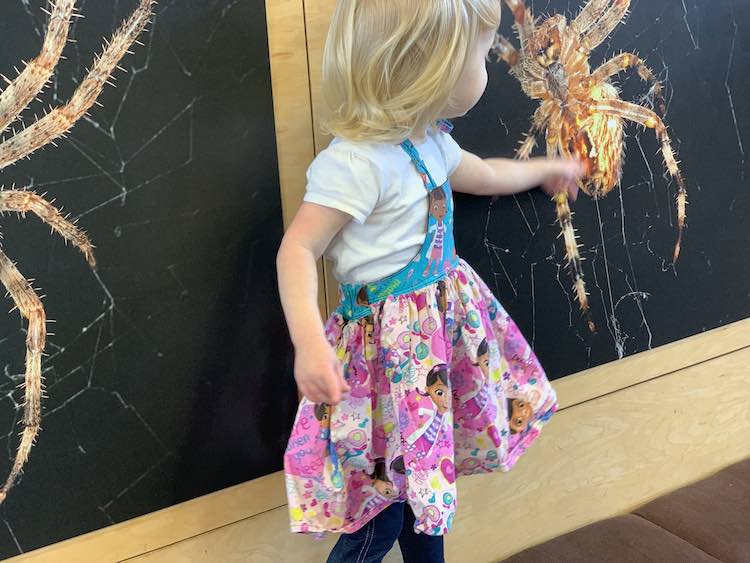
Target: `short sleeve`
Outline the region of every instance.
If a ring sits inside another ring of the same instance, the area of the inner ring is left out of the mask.
[[[307,185],[304,201],[340,210],[350,215],[358,223],[363,223],[374,209],[379,199],[381,182],[379,170],[371,161],[340,144],[334,144],[322,151],[314,160],[307,172]]]
[[[461,161],[463,152],[461,148],[449,133],[439,130],[435,136],[435,140],[442,154],[446,164],[446,168],[447,176],[450,177],[459,165]]]

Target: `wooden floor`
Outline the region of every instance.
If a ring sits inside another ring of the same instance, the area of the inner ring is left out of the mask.
[[[464,478],[459,481],[459,507],[454,531],[447,539],[447,561],[467,562],[466,553],[471,553],[471,562],[496,561],[524,548],[605,517],[623,513],[666,492],[702,478],[738,460],[750,457],[750,347],[744,347],[686,367],[657,376],[595,398],[587,398],[592,378],[573,376],[559,382],[568,397],[575,394],[575,385],[581,384],[578,403],[566,406],[550,421],[541,438],[510,473]],[[282,475],[276,474],[10,560],[44,562],[126,561],[141,563],[182,562],[315,562],[324,560],[334,538],[321,542],[288,533]],[[668,356],[677,362],[707,346],[724,347],[733,338],[748,334],[746,322],[694,340],[597,369],[596,380],[611,377],[610,386],[643,378]],[[242,509],[253,516],[240,519],[235,517]],[[401,560],[394,552],[387,561]],[[634,374],[628,367],[643,370]]]

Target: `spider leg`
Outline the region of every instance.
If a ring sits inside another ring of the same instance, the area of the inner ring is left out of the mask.
[[[640,124],[649,129],[653,129],[660,143],[662,153],[667,171],[677,184],[677,194],[676,199],[678,227],[678,235],[673,254],[673,262],[677,262],[680,252],[686,218],[687,194],[686,185],[673,151],[667,129],[660,117],[650,109],[631,103],[619,100],[602,100],[592,107],[593,112],[599,111],[609,115],[620,117]]]
[[[578,251],[581,246],[572,221],[573,213],[570,208],[568,192],[564,191],[556,194],[553,199],[555,204],[557,217],[565,247],[566,266],[573,280],[573,290],[580,309],[586,318],[588,327],[592,333],[596,332],[596,326],[591,317],[586,286],[584,278],[583,259]],[[564,156],[571,157],[567,150],[557,137],[548,132],[547,139],[547,157],[556,157],[560,151]]]
[[[536,89],[541,94],[532,97],[542,97],[541,93],[546,92],[546,88],[544,88],[545,70],[533,59],[522,59],[521,54],[512,44],[509,40],[502,35],[498,33],[490,52],[496,56],[496,62],[504,61],[510,66],[510,73],[516,77],[523,86],[531,81],[535,84]]]
[[[519,53],[509,40],[499,33],[497,33],[491,51],[496,57],[497,63],[501,60],[505,61],[510,67],[513,67],[519,63]]]
[[[96,262],[93,252],[93,247],[87,235],[72,222],[68,221],[53,205],[38,194],[30,191],[18,190],[1,190],[0,195],[0,214],[7,212],[15,212],[24,215],[28,212],[33,213],[67,241],[71,242],[75,246],[83,253],[87,261],[92,268],[96,268]]]
[[[571,25],[580,34],[584,34],[599,20],[609,7],[612,0],[590,0],[582,9],[578,15],[573,21]]]
[[[44,88],[51,76],[59,60],[67,40],[70,22],[74,10],[75,0],[56,0],[51,12],[48,26],[42,47],[39,55],[26,65],[24,69],[7,87],[0,96],[0,133],[6,129],[10,123],[16,120],[24,109]]]
[[[531,128],[525,135],[521,141],[514,157],[519,160],[528,160],[532,152],[537,145],[537,135],[535,129]]]
[[[523,137],[515,154],[515,158],[519,160],[526,160],[530,158],[532,152],[537,145],[537,135],[545,126],[555,106],[551,100],[545,100],[536,110],[532,118],[532,124],[529,130]]]
[[[594,85],[599,84],[608,78],[617,74],[629,68],[635,67],[639,76],[642,80],[651,83],[650,93],[653,97],[655,107],[659,110],[659,115],[663,116],[666,112],[666,104],[663,95],[663,88],[661,82],[656,78],[651,69],[647,66],[643,60],[636,55],[631,53],[621,53],[606,62],[596,69],[591,75],[591,80]]]
[[[613,0],[612,4],[596,22],[586,31],[581,34],[581,43],[586,50],[590,52],[603,42],[612,32],[627,14],[630,4],[630,0]]]
[[[505,0],[505,3],[513,14],[514,18],[516,31],[520,40],[522,50],[526,52],[528,42],[532,37],[534,30],[534,18],[531,11],[527,8],[522,0]]]
[[[582,265],[583,259],[580,255],[579,249],[582,245],[578,244],[578,238],[572,222],[573,213],[569,205],[569,198],[567,192],[558,192],[553,199],[555,203],[557,216],[565,246],[565,257],[568,270],[573,280],[573,290],[581,310],[586,318],[588,327],[591,332],[596,332],[596,326],[591,318],[587,292]]]
[[[42,302],[32,287],[7,256],[0,249],[0,281],[4,285],[22,316],[28,319],[28,329],[26,341],[26,368],[24,385],[25,389],[23,423],[23,430],[12,468],[4,484],[0,489],[0,504],[4,500],[8,492],[14,484],[27,460],[40,428],[42,389],[41,357],[44,349],[46,337],[46,317]]]
[[[140,0],[138,6],[106,45],[101,55],[96,59],[92,68],[73,94],[68,104],[54,109],[33,124],[1,144],[0,145],[0,169],[4,168],[68,132],[73,125],[84,115],[95,102],[122,57],[127,53],[129,48],[149,21],[154,0]]]

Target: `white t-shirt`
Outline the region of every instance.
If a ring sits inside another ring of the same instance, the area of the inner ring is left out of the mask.
[[[352,142],[337,138],[315,158],[308,171],[305,201],[340,210],[352,216],[353,220],[345,225],[332,241],[325,254],[334,263],[334,274],[339,283],[365,283],[379,280],[402,269],[418,254],[426,235],[428,212],[428,194],[423,182],[409,156],[398,144]],[[437,185],[443,184],[460,163],[462,151],[449,134],[436,130],[428,133],[423,142],[414,144]]]

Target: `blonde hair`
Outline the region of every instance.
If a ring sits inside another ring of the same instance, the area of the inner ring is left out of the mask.
[[[420,135],[441,116],[460,77],[469,53],[481,31],[498,28],[500,17],[500,0],[338,0],[324,51],[322,94],[330,112],[323,128],[331,134],[353,140],[399,142],[415,133]]]

